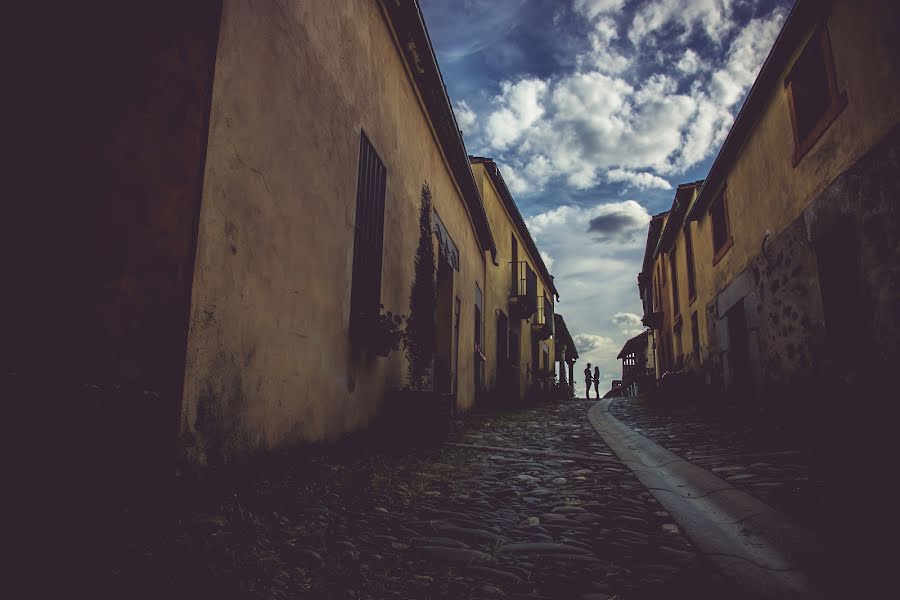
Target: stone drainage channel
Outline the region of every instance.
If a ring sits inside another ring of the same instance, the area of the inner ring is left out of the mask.
[[[822,561],[819,550],[821,546],[810,532],[749,494],[736,489],[722,479],[669,451],[625,425],[609,412],[610,399],[599,401],[587,411],[590,422],[613,452],[619,457],[670,514],[699,551],[718,567],[722,573],[750,597],[802,599],[823,597],[809,575]]]

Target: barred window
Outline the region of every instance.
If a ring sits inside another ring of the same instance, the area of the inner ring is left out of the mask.
[[[386,185],[386,168],[364,132],[361,132],[360,144],[353,264],[351,295],[351,330],[358,332],[379,310],[381,290],[385,193]]]

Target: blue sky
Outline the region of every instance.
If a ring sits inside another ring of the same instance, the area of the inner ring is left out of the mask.
[[[577,366],[579,373],[588,361],[601,367],[602,389],[621,372],[615,357],[625,340],[641,331],[637,282],[650,215],[669,209],[677,184],[704,178],[793,2],[787,0],[419,0],[469,154],[495,158],[555,278],[561,298],[556,310],[564,315],[582,356]]]

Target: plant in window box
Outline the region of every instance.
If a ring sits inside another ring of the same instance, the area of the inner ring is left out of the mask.
[[[384,312],[383,305],[379,305],[379,312],[366,322],[370,323],[367,339],[370,350],[376,355],[384,357],[388,356],[390,352],[399,349],[404,333],[403,327],[406,320],[405,315],[394,314],[390,311]]]

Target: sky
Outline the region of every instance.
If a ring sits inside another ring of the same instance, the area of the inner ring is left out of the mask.
[[[576,393],[583,394],[583,369],[588,362],[601,368],[601,396],[622,373],[616,356],[626,340],[642,331],[637,284],[650,216],[670,208],[676,185],[704,178],[791,7],[791,0],[419,0],[468,154],[495,158],[554,279],[561,298],[555,309],[563,315],[581,356],[576,366]]]

